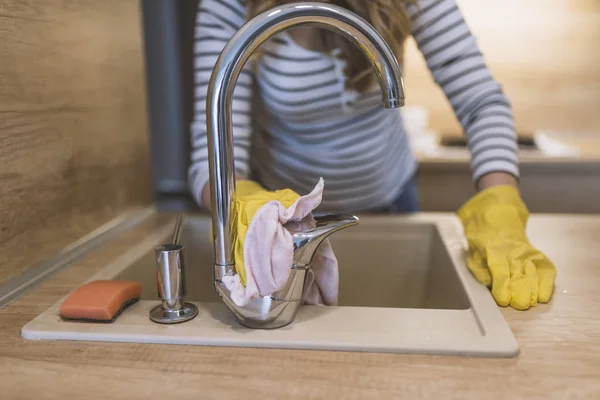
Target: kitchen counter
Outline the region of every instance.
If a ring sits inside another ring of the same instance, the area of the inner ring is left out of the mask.
[[[600,132],[548,132],[542,131],[537,135],[521,135],[521,140],[526,143],[534,142],[537,147],[519,146],[519,159],[525,164],[555,162],[561,163],[566,162],[571,163],[600,162]],[[451,133],[428,133],[429,140],[438,144],[430,149],[431,143],[424,147],[419,145],[415,151],[418,161],[427,162],[445,160],[470,161],[470,156],[464,140],[464,134],[457,132]],[[462,143],[464,146],[449,146],[443,144],[445,140]]]
[[[541,150],[520,149],[520,187],[523,199],[532,213],[554,213],[600,214],[600,204],[597,200],[600,196],[600,160],[600,140],[596,137],[580,135],[571,139],[560,137],[561,141],[577,150],[578,154],[570,155],[562,155],[544,154]],[[454,212],[475,193],[470,162],[470,153],[466,148],[441,146],[431,151],[415,151],[419,166],[416,179],[419,192],[421,210],[431,212]]]
[[[0,311],[0,386],[2,399],[87,398],[137,399],[160,398],[194,399],[207,398],[263,399],[268,398],[322,398],[359,399],[406,398],[517,399],[585,399],[600,398],[600,277],[598,241],[600,234],[600,215],[532,215],[528,230],[530,240],[554,261],[559,269],[553,301],[522,313],[506,307],[502,311],[521,347],[521,354],[513,359],[494,359],[433,356],[228,348],[142,344],[29,341],[20,338],[21,327],[147,235],[172,223],[172,215],[154,214],[138,225],[59,272]]]

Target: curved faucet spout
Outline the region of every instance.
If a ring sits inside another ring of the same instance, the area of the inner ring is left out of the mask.
[[[404,88],[400,68],[391,49],[378,32],[365,20],[344,8],[325,3],[303,2],[284,5],[268,10],[249,21],[235,33],[223,50],[214,68],[209,84],[207,96],[207,121],[210,179],[212,202],[212,217],[215,257],[215,265],[228,269],[234,266],[231,242],[231,230],[235,219],[234,210],[235,191],[232,124],[232,95],[241,70],[253,52],[263,43],[271,37],[292,27],[312,25],[339,33],[358,46],[371,62],[383,92],[383,103],[385,108],[396,108],[404,105]]]

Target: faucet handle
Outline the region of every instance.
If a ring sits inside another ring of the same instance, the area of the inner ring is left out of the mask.
[[[324,240],[332,234],[342,229],[359,224],[359,220],[356,216],[349,214],[310,214],[301,221],[290,222],[285,225],[286,229],[292,233],[294,248],[294,268],[308,268],[311,264],[318,248]]]

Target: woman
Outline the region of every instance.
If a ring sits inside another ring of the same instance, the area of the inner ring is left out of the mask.
[[[318,28],[304,27],[284,32],[263,45],[260,55],[245,65],[234,92],[233,109],[234,156],[237,177],[256,180],[267,189],[290,188],[300,193],[308,193],[321,176],[326,182],[321,209],[330,211],[375,212],[387,211],[418,212],[418,200],[413,178],[418,164],[410,151],[399,111],[382,108],[380,90],[369,62],[354,45],[337,35]],[[445,93],[466,134],[470,148],[473,181],[480,192],[459,211],[469,243],[468,266],[479,281],[490,286],[498,304],[524,309],[550,299],[556,269],[545,256],[529,245],[524,232],[528,212],[516,189],[519,172],[515,129],[509,102],[487,68],[483,57],[454,0],[331,0],[365,18],[380,32],[402,63],[403,44],[408,35],[413,36],[435,80]],[[248,19],[269,8],[290,1],[272,0],[201,0],[197,18],[195,50],[195,119],[192,125],[192,164],[189,171],[190,188],[199,205],[209,207],[209,176],[205,113],[207,85],[217,57],[228,40]]]

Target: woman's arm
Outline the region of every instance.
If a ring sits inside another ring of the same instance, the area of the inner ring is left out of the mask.
[[[526,229],[529,213],[517,190],[518,166],[516,135],[511,108],[498,83],[494,80],[485,64],[484,59],[454,0],[420,0],[421,12],[411,7],[410,11],[414,22],[413,35],[436,81],[445,93],[465,131],[472,157],[473,178],[480,190],[457,211],[469,245],[466,257],[468,268],[479,282],[490,287],[492,295],[498,304],[524,310],[550,300],[553,290],[556,274],[556,266],[541,252],[532,246],[527,237]]]
[[[454,0],[420,0],[418,8],[413,5],[407,7],[413,23],[412,34],[436,82],[445,93],[466,135],[471,155],[471,164],[474,182],[480,190],[499,184],[510,184],[516,186],[519,175],[516,134],[511,106],[500,86],[492,76],[478,46]]]
[[[191,164],[188,173],[188,182],[192,195],[199,206],[210,207],[208,188],[209,176],[206,122],[206,101],[208,85],[217,58],[227,42],[244,23],[246,19],[246,6],[237,0],[200,0],[196,21],[195,33],[194,66],[195,100],[194,119],[191,125],[191,141],[192,145]],[[234,91],[232,107],[234,146],[234,158],[237,177],[246,178],[249,173],[249,165],[250,131],[251,123],[250,118],[251,108],[252,86],[253,81],[250,61],[244,67],[240,75]]]
[[[498,185],[510,185],[518,188],[518,184],[517,180],[513,175],[503,172],[492,172],[481,177],[477,184],[477,189],[482,190]]]

